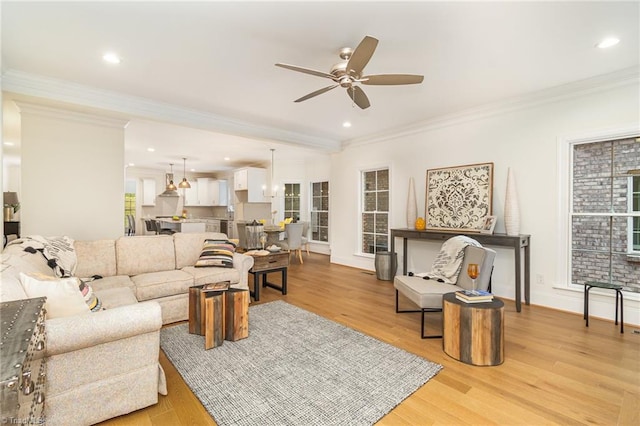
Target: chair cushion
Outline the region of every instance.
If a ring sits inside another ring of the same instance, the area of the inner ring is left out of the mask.
[[[396,276],[394,280],[394,286],[399,292],[405,296],[419,307],[422,308],[442,309],[442,298],[443,294],[449,293],[462,290],[461,287],[432,280],[426,280],[422,278],[413,276]]]

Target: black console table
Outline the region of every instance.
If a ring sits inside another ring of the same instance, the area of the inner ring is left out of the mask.
[[[504,234],[492,234],[468,233],[453,231],[446,231],[418,230],[405,228],[403,229],[391,229],[391,240],[390,249],[391,253],[395,253],[395,238],[403,238],[403,275],[407,274],[407,259],[408,239],[425,240],[440,240],[444,241],[456,235],[464,235],[474,239],[483,245],[507,247],[514,247],[515,255],[515,299],[517,312],[521,312],[521,283],[522,279],[521,264],[521,249],[524,249],[524,292],[525,304],[530,305],[530,235],[511,236]],[[396,271],[395,256],[391,256],[392,267],[391,271]]]

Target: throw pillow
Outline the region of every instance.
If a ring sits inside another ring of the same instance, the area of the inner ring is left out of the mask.
[[[233,253],[235,252],[236,246],[233,242],[226,240],[220,240],[206,239],[204,243],[202,251],[194,266],[197,267],[216,267],[233,268]]]
[[[48,319],[66,317],[91,312],[79,288],[78,279],[74,277],[59,279],[39,274],[35,275],[27,275],[21,272],[20,275],[20,280],[25,292],[29,298],[42,297],[47,297],[46,304],[45,304],[47,312],[46,316]]]
[[[79,289],[85,301],[91,312],[95,312],[99,311],[103,309],[102,304],[98,297],[95,294],[92,288],[89,283],[81,279],[78,279],[79,283]]]

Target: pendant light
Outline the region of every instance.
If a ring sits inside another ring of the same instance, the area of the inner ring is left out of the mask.
[[[265,197],[269,197],[273,198],[277,197],[277,193],[278,189],[277,185],[274,185],[274,155],[275,149],[272,148],[270,149],[271,153],[271,182],[272,188],[269,195],[266,192],[266,185],[263,186],[263,196]]]
[[[186,158],[183,157],[183,180],[179,183],[178,187],[181,188],[191,188],[191,186],[187,179],[186,178]]]
[[[166,190],[169,191],[175,191],[177,188],[173,181],[173,171],[172,166],[173,168],[173,163],[170,163],[171,172],[170,175],[170,179],[169,183],[166,187]]]

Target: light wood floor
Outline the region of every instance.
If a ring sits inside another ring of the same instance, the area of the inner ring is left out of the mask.
[[[284,296],[274,289],[263,289],[260,303],[281,299],[443,365],[444,369],[426,384],[380,420],[379,425],[481,424],[530,425],[559,424],[640,425],[640,334],[633,334],[633,327],[626,327],[623,336],[612,322],[591,319],[589,328],[585,327],[582,316],[535,306],[523,306],[522,313],[516,313],[514,302],[505,300],[505,363],[494,367],[476,367],[464,364],[449,357],[443,352],[441,339],[420,339],[419,314],[396,314],[394,310],[394,290],[391,282],[378,281],[374,273],[328,263],[328,256],[313,254],[304,257],[303,266],[293,259],[288,276],[289,294]],[[167,375],[169,395],[160,399],[157,405],[108,421],[102,425],[216,425],[170,363],[161,352],[161,362]],[[430,314],[427,319],[435,332],[440,326],[439,314]],[[270,281],[279,282],[279,274],[272,274]]]

